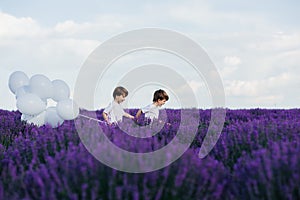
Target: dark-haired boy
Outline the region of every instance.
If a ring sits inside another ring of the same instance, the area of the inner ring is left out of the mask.
[[[136,119],[138,119],[143,112],[145,114],[145,118],[150,119],[151,121],[154,119],[158,119],[159,115],[159,108],[166,103],[167,100],[168,102],[169,97],[167,93],[164,90],[160,89],[156,91],[155,90],[153,97],[153,103],[139,110],[138,111],[136,115]]]

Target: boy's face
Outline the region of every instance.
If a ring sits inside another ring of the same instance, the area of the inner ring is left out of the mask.
[[[166,99],[161,100],[159,99],[158,98],[157,105],[160,107],[166,103]]]
[[[125,95],[119,95],[121,96],[116,96],[115,101],[118,103],[123,103],[121,102],[125,101]]]

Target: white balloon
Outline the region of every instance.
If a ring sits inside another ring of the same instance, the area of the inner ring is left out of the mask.
[[[32,115],[22,114],[21,116],[21,120],[26,121],[34,117],[36,115]]]
[[[53,87],[52,83],[46,76],[39,74],[32,76],[29,81],[29,83],[32,93],[33,93],[37,94],[40,98],[45,99],[52,97],[53,93]]]
[[[23,85],[25,86],[22,86],[16,89],[18,90],[15,91],[16,99],[17,99],[21,96],[25,95],[23,94],[31,93],[31,90],[29,86],[27,85]]]
[[[27,85],[29,84],[29,80],[28,76],[23,72],[21,71],[16,71],[12,73],[9,78],[9,82],[8,84],[11,91],[11,92],[15,94],[15,93],[18,88],[22,86]]]
[[[63,119],[59,116],[57,112],[56,107],[48,107],[46,111],[45,120],[45,124],[49,124],[52,128],[55,128],[61,125],[64,121],[64,119]]]
[[[54,80],[53,82],[52,80],[53,90],[53,94],[52,98],[53,100],[58,102],[59,101],[66,100],[64,99],[69,99],[70,95],[70,91],[69,87],[64,81],[60,80]]]
[[[41,99],[46,106],[47,108],[48,100],[47,98],[46,98],[41,98]]]
[[[29,115],[36,115],[40,113],[46,109],[46,105],[36,94],[28,93],[21,96],[17,99],[17,107],[20,111],[21,113]]]
[[[31,118],[26,120],[28,124],[32,123],[37,126],[41,126],[45,124],[45,117],[46,111],[44,111],[39,114]]]
[[[70,120],[74,119],[78,116],[79,112],[79,108],[77,104],[73,100],[69,99],[65,100],[63,100],[58,102],[57,107],[56,107],[58,115],[65,120]]]

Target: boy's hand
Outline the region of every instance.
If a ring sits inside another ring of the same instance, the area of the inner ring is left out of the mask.
[[[105,120],[105,123],[110,126],[113,124],[111,123],[110,122]]]
[[[159,123],[163,123],[165,122],[161,120],[159,120]],[[171,124],[169,123],[165,123],[167,125],[167,126],[171,126]]]
[[[124,116],[131,119],[134,119],[135,117],[129,114],[130,113],[125,113]]]

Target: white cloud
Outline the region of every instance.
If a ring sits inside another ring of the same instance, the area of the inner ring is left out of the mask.
[[[51,39],[47,40],[40,44],[40,49],[39,47],[41,54],[39,54],[45,58],[50,57],[58,57],[56,56],[62,57],[66,56],[71,53],[75,56],[86,57],[87,57],[90,52],[99,45],[99,42],[91,40],[77,39],[67,38],[64,38],[60,39]]]
[[[166,13],[167,15],[177,21],[192,24],[198,28],[203,29],[209,32],[216,33],[219,35],[230,32],[231,33],[236,32],[237,35],[240,31],[250,30],[251,32],[256,31],[260,32],[262,31],[269,30],[271,26],[265,18],[261,15],[257,13],[254,15],[250,13],[244,12],[237,10],[232,10],[229,12],[226,10],[221,10],[216,8],[215,5],[219,3],[212,3],[208,1],[193,1],[186,1],[183,3],[177,3],[176,5],[170,6]],[[222,30],[222,32],[214,32],[217,30]]]
[[[220,70],[221,77],[223,77],[223,79],[227,78],[235,72],[238,68],[237,66],[229,66],[227,67],[228,66],[224,67],[221,69]]]
[[[238,80],[235,80],[231,81],[226,81],[225,84],[225,91],[227,95],[232,96],[257,96],[259,92],[260,94],[259,87],[259,81],[246,81]]]
[[[190,86],[194,93],[200,92],[199,91],[199,89],[204,88],[205,88],[205,86],[204,82],[194,81],[196,80],[191,80],[186,83]]]
[[[99,41],[84,39],[73,37],[66,37],[67,32],[69,36],[83,29],[88,29],[92,26],[87,27],[87,24],[77,24],[72,21],[67,21],[63,23],[59,23],[54,27],[42,28],[36,21],[29,17],[18,18],[5,13],[0,13],[0,37],[6,39],[0,40],[0,52],[6,53],[7,49],[11,49],[14,55],[8,55],[14,57],[18,56],[23,56],[28,54],[32,56],[33,59],[47,60],[47,62],[60,55],[64,61],[63,56],[67,56],[71,54],[75,56],[86,57],[99,43]]]
[[[293,73],[294,75],[298,75],[298,80],[300,77],[300,67],[299,69],[300,61],[300,31],[296,32],[290,33],[276,33],[275,35],[270,33],[269,35],[264,37],[260,37],[259,41],[255,42],[251,42],[247,47],[248,56],[244,53],[248,58],[245,57],[243,61],[243,66],[247,66],[249,76],[259,76],[259,78],[277,75],[286,72]]]
[[[1,26],[0,33],[0,37],[2,38],[23,37],[32,37],[40,35],[43,31],[40,27],[39,25],[36,21],[29,17],[25,17],[17,18],[14,16],[1,12],[0,13],[0,28]]]
[[[54,31],[63,35],[67,35],[68,36],[73,35],[77,32],[78,32],[82,29],[88,28],[92,25],[89,23],[78,24],[71,20],[68,20],[63,22],[57,23],[58,24],[54,27]]]
[[[108,15],[101,15],[103,16],[98,16],[98,17],[95,21],[91,22],[77,23],[72,20],[69,20],[62,22],[57,23],[55,27],[53,29],[54,33],[61,36],[75,37],[79,37],[83,35],[88,36],[92,36],[96,35],[100,33],[102,34],[105,32],[112,32],[119,31],[123,28],[123,24],[125,20],[118,16]]]
[[[237,56],[226,56],[224,59],[224,63],[227,65],[233,66],[241,64],[241,59]]]
[[[199,24],[207,24],[208,22],[207,18],[208,19],[213,20],[218,16],[212,14],[208,5],[208,4],[203,1],[201,1],[201,5],[200,7],[197,3],[193,3],[189,2],[187,6],[187,4],[183,5],[180,5],[172,6],[169,10],[168,14],[172,17],[177,20],[183,21],[196,23]]]
[[[96,17],[98,18],[91,22],[76,23],[74,20],[67,20],[62,22],[58,22],[55,26],[51,27],[44,27],[40,25],[37,21],[30,17],[21,17],[19,18],[12,15],[6,13],[0,12],[0,38],[13,39],[17,38],[20,39],[29,38],[33,39],[42,38],[44,39],[55,38],[71,37],[76,38],[76,37],[81,38],[82,36],[87,37],[94,37],[97,35],[99,39],[99,32],[103,37],[104,32],[108,33],[119,31],[123,28],[123,24],[126,23],[128,19],[125,19],[120,16],[108,15],[103,15]]]
[[[259,106],[259,105],[262,106],[272,106],[276,107],[276,104],[280,103],[284,100],[284,96],[282,95],[264,95],[266,96],[261,96],[253,98],[253,103]]]
[[[281,74],[277,76],[269,77],[265,79],[261,80],[253,80],[249,81],[237,80],[226,81],[225,83],[225,87],[226,95],[231,96],[239,96],[254,97],[258,97],[262,95],[269,94],[274,91],[278,93],[280,93],[284,92],[284,88],[295,83],[297,77],[295,75],[286,72]]]
[[[296,32],[290,33],[279,32],[275,32],[277,33],[273,33],[266,36],[265,40],[256,43],[250,44],[249,43],[249,47],[259,51],[272,51],[272,52],[276,51],[278,52],[287,51],[295,49],[299,49],[300,39],[300,33]]]
[[[225,56],[224,61],[223,60],[224,65],[222,68],[221,66],[220,73],[223,78],[229,78],[229,76],[236,72],[236,71],[239,67],[239,66],[241,63],[241,59],[237,56]]]

